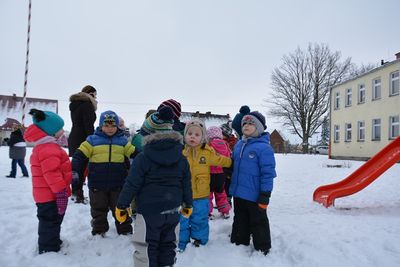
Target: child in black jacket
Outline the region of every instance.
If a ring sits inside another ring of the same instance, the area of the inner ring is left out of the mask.
[[[115,212],[118,220],[122,223],[128,218],[130,201],[135,197],[137,205],[137,213],[134,229],[133,241],[135,246],[134,261],[134,266],[172,266],[175,262],[175,251],[177,239],[175,232],[180,219],[179,212],[182,208],[182,215],[189,217],[192,211],[192,196],[190,170],[186,158],[182,155],[183,141],[182,135],[172,130],[172,108],[164,107],[157,112],[148,117],[142,125],[152,133],[143,138],[143,151],[134,159],[128,176],[120,195]]]

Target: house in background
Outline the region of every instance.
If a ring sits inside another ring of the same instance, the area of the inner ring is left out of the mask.
[[[202,119],[205,123],[207,128],[211,126],[219,126],[230,121],[230,115],[228,114],[225,115],[213,114],[211,112],[201,113],[198,111],[194,112],[182,112],[181,115],[180,120],[185,123],[195,117]]]
[[[330,120],[330,158],[337,159],[349,159],[364,160],[369,159],[399,135],[400,99],[399,89],[400,85],[400,53],[397,53],[394,61],[384,63],[379,67],[365,73],[335,86],[331,90],[330,98],[331,103]]]
[[[10,96],[4,95],[0,95],[0,144],[4,144],[3,143],[4,138],[8,138],[11,133],[11,127],[14,122],[20,123],[22,118],[22,102],[23,98],[15,95]],[[28,97],[26,100],[26,105],[25,126],[29,126],[32,122],[32,118],[28,113],[31,108],[35,108],[43,110],[54,111],[52,112],[58,113],[58,100],[47,99],[33,98]]]
[[[286,153],[285,141],[279,132],[275,129],[270,135],[270,141],[271,145],[273,148],[275,153]]]

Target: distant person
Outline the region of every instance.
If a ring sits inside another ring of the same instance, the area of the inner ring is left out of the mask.
[[[170,107],[173,111],[174,116],[173,119],[174,120],[173,129],[174,130],[182,134],[183,135],[184,133],[185,125],[186,124],[180,121],[181,113],[181,104],[177,101],[173,99],[169,99],[164,101],[159,105],[159,106],[157,110],[158,112],[163,106],[167,106]]]
[[[175,251],[177,238],[176,233],[180,217],[179,212],[181,205],[183,215],[189,217],[192,210],[192,193],[189,164],[182,154],[183,144],[182,135],[172,130],[172,110],[168,107],[163,107],[157,112],[148,117],[144,123],[148,128],[149,133],[143,137],[143,151],[133,161],[128,177],[120,194],[116,210],[117,219],[123,224],[128,218],[130,201],[135,197],[137,201],[137,209],[138,213],[135,221],[133,241],[135,247],[134,258],[134,266],[173,266],[175,262]]]
[[[221,125],[220,126],[222,132],[223,138],[228,144],[230,151],[232,152],[234,147],[236,144],[238,140],[232,133],[233,131],[230,125],[231,120],[230,122],[229,120],[228,122]],[[232,173],[232,168],[223,168],[226,177],[225,182],[224,188],[227,195],[227,200],[231,207],[232,207],[232,197],[229,191]]]
[[[240,108],[239,113],[236,114],[232,122],[232,127],[235,131],[238,136],[239,141],[242,137],[243,136],[242,131],[242,127],[241,122],[243,117],[248,114],[250,113],[250,108],[246,105],[245,105]]]
[[[102,113],[99,120],[99,124],[94,134],[87,137],[74,154],[72,159],[73,179],[73,184],[82,179],[81,175],[86,167],[88,160],[88,182],[92,230],[92,235],[99,235],[104,236],[109,229],[109,225],[107,215],[110,210],[115,220],[115,224],[118,234],[126,235],[132,233],[131,218],[122,224],[118,222],[115,216],[115,209],[120,192],[125,182],[128,172],[128,167],[126,163],[126,158],[128,158],[133,154],[135,149],[127,139],[118,127],[119,123],[118,115],[114,112],[109,110]]]
[[[9,156],[12,160],[11,165],[11,170],[10,174],[5,177],[10,178],[15,178],[17,173],[17,163],[20,167],[24,178],[29,176],[27,169],[24,163],[25,158],[26,154],[26,144],[22,132],[22,125],[15,122],[12,126],[12,132],[9,139],[7,143],[9,147]]]
[[[203,121],[197,118],[194,118],[186,123],[184,134],[185,146],[183,154],[188,160],[190,167],[192,181],[193,201],[193,214],[189,219],[181,215],[178,251],[183,252],[186,248],[187,244],[193,239],[193,243],[195,247],[206,244],[209,239],[209,220],[208,216],[209,212],[210,178],[210,166],[231,167],[231,159],[217,154],[214,149],[207,144],[207,135],[205,125]]]
[[[119,123],[118,127],[124,134],[127,139],[131,138],[130,137],[129,129],[126,127],[124,119],[120,116],[119,117]]]
[[[233,172],[231,180],[230,191],[234,198],[234,216],[231,237],[231,242],[237,245],[242,245],[249,246],[251,236],[255,250],[263,252],[266,256],[269,252],[271,247],[271,240],[269,222],[267,215],[267,209],[273,186],[273,181],[276,176],[274,152],[270,144],[270,138],[269,134],[266,130],[265,117],[257,111],[253,111],[244,116],[241,123],[242,127],[243,138],[235,145],[232,157],[233,159]]]
[[[135,146],[135,150],[138,153],[142,151],[142,140],[144,135],[149,134],[144,130],[146,129],[139,128],[133,136],[131,142],[132,145]],[[154,109],[151,109],[146,113],[145,118],[146,119],[152,114],[158,111]]]
[[[94,123],[96,120],[97,100],[96,99],[97,95],[97,91],[92,85],[88,85],[82,88],[81,92],[70,96],[70,102],[69,107],[71,116],[72,126],[68,139],[69,156],[72,157],[79,146],[85,141],[88,136],[94,133]],[[75,199],[77,203],[84,203],[84,199],[83,186],[84,179],[82,179],[78,185],[74,185],[72,189]]]
[[[43,111],[35,109],[31,109],[29,113],[33,118],[33,124],[29,126],[25,132],[24,136],[27,141],[35,143],[30,159],[32,177],[33,195],[37,208],[37,217],[39,221],[38,228],[38,242],[39,254],[47,252],[58,252],[62,243],[60,236],[61,226],[67,206],[68,198],[71,194],[70,188],[71,178],[71,162],[66,152],[58,144],[57,139],[62,136],[64,123],[63,119],[56,114],[50,111]]]
[[[226,176],[224,172],[222,167],[215,166],[211,166],[210,168],[211,175],[210,190],[210,194],[209,201],[210,199],[209,218],[214,220],[213,209],[213,200],[215,195],[215,203],[218,210],[224,219],[229,219],[229,212],[231,208],[230,204],[228,202],[227,196],[225,192],[224,187]],[[223,136],[222,132],[220,128],[216,126],[212,126],[207,129],[208,143],[217,153],[223,156],[229,157],[231,156],[231,152],[228,145],[226,141],[223,140]]]

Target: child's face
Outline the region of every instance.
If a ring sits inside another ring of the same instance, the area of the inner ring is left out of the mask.
[[[55,133],[54,137],[57,139],[61,137],[64,133],[64,129],[59,130],[57,133]]]
[[[243,135],[248,136],[252,136],[256,131],[256,127],[255,125],[251,123],[247,123],[245,122],[242,128],[242,131]]]
[[[202,137],[202,129],[197,126],[193,126],[189,128],[185,136],[185,140],[186,144],[192,147],[194,147],[200,144],[201,144]]]
[[[101,129],[103,133],[104,132],[107,136],[113,136],[117,131],[117,127],[112,125],[106,124],[104,124]]]

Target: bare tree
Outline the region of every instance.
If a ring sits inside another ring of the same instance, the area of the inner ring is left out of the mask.
[[[303,142],[303,152],[308,153],[308,140],[316,131],[321,125],[323,121],[321,118],[329,111],[329,92],[332,87],[342,81],[348,71],[351,64],[351,59],[347,58],[343,62],[339,62],[341,57],[340,52],[331,52],[328,46],[323,44],[309,44],[307,50],[302,50],[298,47],[293,53],[283,56],[283,63],[280,67],[273,70],[271,78],[272,88],[271,98],[265,101],[272,104],[269,115],[280,118],[283,122],[285,126],[289,126],[290,130],[301,138]]]

